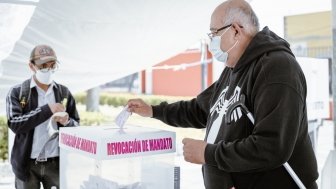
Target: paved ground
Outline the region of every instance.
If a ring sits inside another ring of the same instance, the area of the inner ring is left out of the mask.
[[[200,166],[191,164],[184,161],[181,155],[182,147],[180,142],[178,142],[177,155],[175,160],[177,165],[181,167],[181,189],[204,189],[203,184]],[[325,121],[323,125],[319,130],[318,141],[316,152],[318,164],[320,173],[322,169],[328,155],[328,154],[333,147],[333,129],[331,121]],[[10,166],[8,162],[0,162],[0,189],[14,189],[14,177],[11,171]],[[182,137],[187,133],[182,133],[181,136]],[[318,183],[320,182],[318,179]]]

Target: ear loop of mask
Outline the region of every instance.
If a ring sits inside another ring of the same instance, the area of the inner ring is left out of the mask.
[[[236,46],[239,41],[237,40],[233,46],[226,51],[228,54],[229,52],[230,51]],[[224,31],[222,35],[220,35],[221,38],[223,34],[224,35],[232,26],[228,27],[230,28],[227,28],[225,32]]]
[[[37,72],[37,69],[33,61],[29,62],[32,64],[32,69],[34,70],[31,70],[33,75]]]
[[[237,40],[233,46],[226,51],[228,53],[237,45],[239,41]]]

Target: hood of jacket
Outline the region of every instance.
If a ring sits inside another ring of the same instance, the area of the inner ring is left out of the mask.
[[[250,64],[252,62],[258,59],[263,55],[270,52],[275,51],[286,51],[293,55],[294,56],[291,50],[290,51],[290,46],[288,42],[287,42],[283,39],[270,30],[269,29],[268,27],[264,27],[262,31],[258,32],[251,41],[244,52],[239,60],[233,70],[233,72],[236,72]]]

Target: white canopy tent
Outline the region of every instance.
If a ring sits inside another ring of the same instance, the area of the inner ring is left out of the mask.
[[[49,44],[54,48],[61,63],[60,69],[55,80],[68,86],[72,92],[83,91],[106,82],[114,80],[151,66],[183,51],[205,37],[209,27],[211,13],[216,6],[224,0],[213,0],[209,1],[195,0],[162,1],[154,0],[140,0],[134,1],[124,0],[0,0],[0,62],[0,108],[0,114],[4,114],[4,105],[5,97],[10,87],[21,82],[32,74],[27,65],[29,58],[30,52],[36,44]],[[287,0],[282,1],[250,0],[252,6],[260,18],[261,26],[267,25],[281,35],[283,30],[278,26],[283,24],[283,15],[297,13],[330,9],[330,4],[323,7],[319,6],[325,4],[314,0],[307,0],[304,4]],[[286,4],[286,2],[294,6],[281,6]],[[277,10],[268,8],[277,6]]]
[[[93,87],[122,77],[153,65],[183,51],[203,37],[208,30],[210,17],[213,10],[221,1],[185,0],[173,2],[169,1],[145,0],[130,1],[125,0],[41,0],[39,2],[25,1],[12,1],[30,8],[36,6],[35,10],[32,15],[20,38],[16,43],[9,55],[1,62],[0,81],[0,101],[2,110],[4,99],[10,87],[21,82],[32,74],[27,65],[30,53],[34,46],[38,44],[48,44],[53,47],[61,63],[60,67],[55,80],[68,86],[73,92],[82,91]]]

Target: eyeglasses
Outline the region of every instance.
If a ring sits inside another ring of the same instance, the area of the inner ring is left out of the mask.
[[[218,32],[219,32],[233,25],[231,24],[225,26],[215,30],[210,33],[207,34],[209,37],[211,41],[213,37],[217,36]]]
[[[43,73],[45,73],[51,70],[52,71],[54,72],[55,71],[59,68],[58,62],[53,62],[52,61],[51,66],[47,66],[47,63],[41,65],[43,66],[39,67],[35,64],[35,67],[40,71]]]

